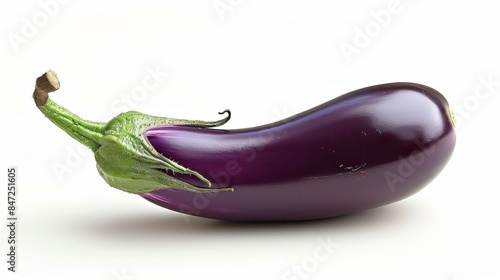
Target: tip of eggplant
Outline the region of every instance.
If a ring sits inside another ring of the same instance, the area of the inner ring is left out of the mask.
[[[452,107],[448,107],[447,110],[448,115],[451,123],[454,129],[456,129],[456,120],[452,109],[450,108]]]

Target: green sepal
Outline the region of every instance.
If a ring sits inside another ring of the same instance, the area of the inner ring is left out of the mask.
[[[211,189],[211,182],[195,171],[188,169],[157,152],[144,135],[145,130],[155,126],[172,125],[195,125],[199,127],[213,127],[226,122],[228,118],[215,122],[193,121],[150,116],[134,111],[130,111],[119,115],[111,120],[105,127],[103,137],[99,140],[100,147],[95,152],[95,157],[99,173],[109,185],[127,192],[141,194],[167,188],[172,188],[195,192],[232,191],[233,188]],[[169,170],[180,173],[194,175],[208,185],[206,188],[198,187],[179,180],[166,174],[162,170]]]

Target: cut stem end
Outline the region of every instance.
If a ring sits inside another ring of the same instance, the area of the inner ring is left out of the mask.
[[[50,70],[41,76],[36,79],[35,92],[34,90],[33,96],[35,103],[38,107],[44,106],[48,100],[48,93],[55,91],[60,88],[60,84],[58,78],[54,71]]]

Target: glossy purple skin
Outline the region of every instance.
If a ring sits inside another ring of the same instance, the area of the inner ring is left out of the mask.
[[[224,220],[251,221],[276,221],[317,219],[349,214],[388,204],[409,197],[423,188],[443,169],[451,156],[455,145],[455,132],[447,101],[439,92],[426,86],[408,83],[393,83],[364,88],[341,96],[309,110],[278,122],[253,128],[229,130],[179,126],[157,127],[147,131],[146,136],[157,151],[190,169],[197,171],[212,182],[214,188],[231,186],[235,192],[195,193],[177,190],[161,190],[142,195],[148,200],[165,208],[193,215]],[[177,178],[201,187],[207,186],[192,175],[170,174]]]

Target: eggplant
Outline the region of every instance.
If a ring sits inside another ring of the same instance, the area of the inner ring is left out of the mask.
[[[433,88],[415,83],[388,83],[355,90],[301,113],[270,124],[250,128],[227,130],[210,128],[222,125],[230,119],[231,113],[227,109],[225,118],[213,122],[156,117],[133,111],[120,114],[107,123],[97,123],[83,120],[55,103],[48,97],[48,93],[60,88],[56,74],[50,71],[37,79],[34,97],[38,108],[53,122],[73,137],[94,151],[99,173],[110,186],[138,195],[153,203],[178,212],[207,218],[237,221],[286,221],[320,219],[355,213],[399,201],[417,193],[441,172],[451,157],[455,146],[456,138],[453,115],[445,97]]]

